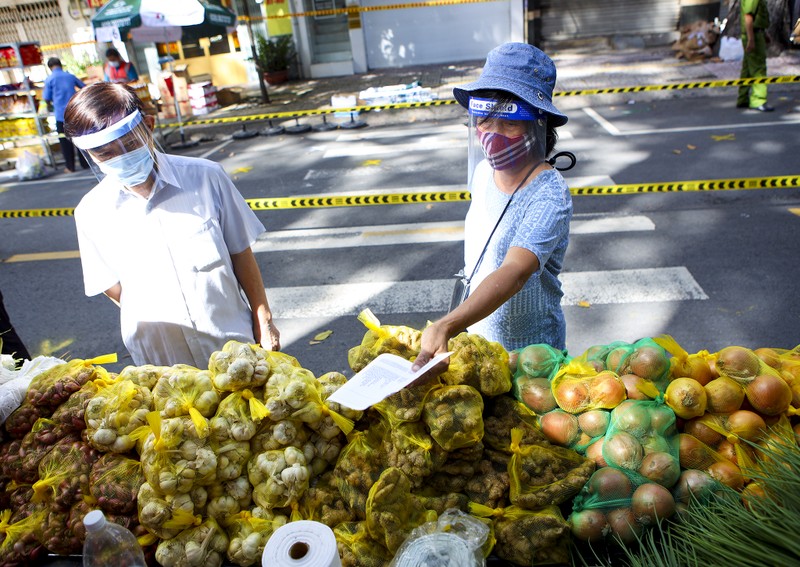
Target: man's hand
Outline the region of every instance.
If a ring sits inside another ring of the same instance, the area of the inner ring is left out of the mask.
[[[746,44],[745,51],[747,53],[751,53],[755,51],[755,42],[749,39],[748,38],[747,46]]]
[[[420,353],[414,362],[412,369],[415,373],[431,360],[434,356],[448,351],[448,345],[449,337],[443,325],[439,322],[429,325],[423,332],[422,336]],[[443,361],[432,369],[429,374],[437,375],[446,371],[448,367],[448,361]]]

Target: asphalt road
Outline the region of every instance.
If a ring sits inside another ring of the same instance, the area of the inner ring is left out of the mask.
[[[727,345],[793,347],[800,342],[800,303],[797,298],[800,264],[797,259],[800,236],[800,189],[731,190],[696,193],[669,192],[633,195],[575,196],[572,234],[563,274],[569,353],[577,355],[590,345],[670,333],[690,352],[706,349],[713,352]],[[421,326],[444,312],[451,287],[450,276],[461,267],[464,203],[258,211],[268,231],[255,249],[283,338],[284,348],[314,372],[347,371],[347,350],[360,342],[365,329],[354,316],[364,307],[371,307],[385,323]],[[569,101],[570,123],[563,129],[559,149],[576,152],[579,165],[564,175],[572,186],[800,175],[800,91],[784,91],[773,114],[737,111],[732,90],[659,101],[639,95],[632,104],[594,104],[591,98]],[[222,163],[246,198],[307,195],[462,190],[466,179],[466,130],[462,113],[452,106],[416,113],[365,115],[369,128],[205,143],[184,154],[201,155]],[[0,219],[0,288],[19,334],[33,352],[83,357],[118,351],[121,367],[130,361],[119,336],[117,308],[103,297],[85,298],[73,218]],[[89,174],[78,173],[22,183],[11,180],[0,185],[0,210],[75,206],[95,182]],[[318,344],[309,344],[315,335],[330,329],[334,334]]]

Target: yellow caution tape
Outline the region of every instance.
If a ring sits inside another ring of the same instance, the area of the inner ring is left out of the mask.
[[[391,10],[435,7],[495,2],[504,0],[433,0],[431,1],[394,4],[375,6],[351,6],[337,9],[315,10],[302,12],[279,14],[267,16],[239,16],[239,20],[244,22],[249,21],[260,21],[290,18],[313,17],[344,14],[357,14],[363,12],[371,12]]]
[[[442,192],[394,193],[367,195],[343,195],[337,196],[311,195],[303,197],[285,197],[250,199],[246,200],[251,209],[258,211],[315,208],[352,207],[386,205],[403,205],[470,201],[469,191],[441,191]],[[660,183],[626,184],[603,186],[590,186],[569,189],[573,196],[599,195],[615,195],[645,193],[690,192],[734,190],[771,189],[796,188],[800,187],[800,175],[751,178],[687,181]],[[21,218],[73,216],[74,208],[44,209],[0,210],[0,218]]]
[[[276,119],[297,118],[305,116],[314,116],[338,113],[349,113],[364,112],[376,110],[407,109],[458,104],[454,99],[442,99],[424,102],[395,103],[391,104],[358,106],[343,108],[317,109],[309,110],[288,111],[250,115],[192,120],[180,123],[176,122],[158,125],[159,128],[216,124],[236,123]],[[554,92],[554,96],[582,96],[606,94],[613,94],[710,88],[746,86],[758,84],[800,83],[800,75],[695,82],[678,83],[662,85],[652,85],[621,87],[608,87],[593,89],[585,89]]]

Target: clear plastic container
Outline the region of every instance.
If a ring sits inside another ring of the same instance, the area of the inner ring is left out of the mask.
[[[146,567],[143,551],[134,534],[127,529],[117,524],[107,521],[101,510],[93,510],[84,516],[83,521],[86,531],[86,537],[83,549],[83,567]]]

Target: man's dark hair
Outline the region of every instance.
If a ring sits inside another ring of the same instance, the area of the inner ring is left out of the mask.
[[[119,52],[116,48],[110,48],[106,50],[105,55],[106,58],[113,56],[118,58],[121,59],[121,56]]]
[[[55,67],[62,67],[62,63],[60,59],[57,57],[50,57],[47,62],[47,64],[48,68],[52,70]]]
[[[126,85],[104,82],[100,82],[88,86],[78,91],[70,100],[65,110],[64,119],[65,134],[70,138],[86,135],[102,130],[134,112],[143,110],[143,104],[134,91]]]

